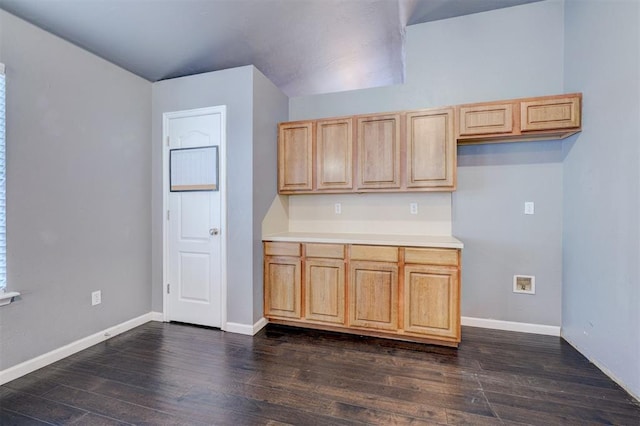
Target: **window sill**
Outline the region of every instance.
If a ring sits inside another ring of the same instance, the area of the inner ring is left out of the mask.
[[[4,306],[10,304],[14,299],[14,297],[20,296],[20,292],[8,292],[0,291],[0,306]]]

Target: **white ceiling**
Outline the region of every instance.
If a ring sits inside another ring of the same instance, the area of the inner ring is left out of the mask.
[[[0,0],[1,8],[104,58],[146,79],[153,81],[252,64],[258,68],[288,96],[297,96],[396,84],[403,82],[404,64],[403,52],[405,27],[409,25],[522,4],[541,0]]]

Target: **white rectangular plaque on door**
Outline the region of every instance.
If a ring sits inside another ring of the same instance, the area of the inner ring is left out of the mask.
[[[206,147],[200,147],[173,149],[170,150],[170,192],[185,191],[218,191],[218,146],[208,146]]]

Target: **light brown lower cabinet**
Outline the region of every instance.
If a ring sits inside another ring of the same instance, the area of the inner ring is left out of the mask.
[[[457,268],[422,265],[406,265],[404,269],[404,331],[422,335],[446,337],[456,339],[459,335],[459,297],[458,272]]]
[[[265,288],[265,315],[297,319],[301,318],[301,259],[298,257],[266,257],[264,264],[264,281],[270,283]]]
[[[265,242],[264,301],[265,316],[270,322],[304,327],[455,346],[460,342],[460,250],[407,247]]]
[[[361,327],[376,330],[389,330],[394,331],[398,329],[398,265],[390,263],[360,261],[356,260],[350,263],[350,290],[349,294],[350,320],[350,325],[354,327]]]
[[[345,280],[344,273],[345,269],[344,260],[340,259],[307,259],[305,262],[305,320],[334,324],[345,324]]]

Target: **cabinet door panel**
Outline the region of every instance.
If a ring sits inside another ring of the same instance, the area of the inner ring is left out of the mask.
[[[459,338],[459,292],[458,269],[411,265],[406,265],[405,270],[404,293],[405,298],[404,309],[404,323],[405,331],[415,333],[434,336]]]
[[[272,316],[288,318],[301,318],[301,262],[299,258],[286,258],[269,258],[265,259],[265,275],[264,279],[265,283],[265,316]]]
[[[345,293],[344,261],[340,260],[322,259],[306,260],[305,277],[305,318],[309,320],[332,323],[344,324],[345,320],[344,313]]]
[[[350,268],[350,326],[384,330],[397,330],[398,288],[398,268],[397,264],[370,262],[352,261]]]
[[[453,132],[453,108],[411,112],[407,114],[407,188],[454,188],[455,184],[456,160],[456,145]]]
[[[513,130],[513,103],[506,103],[504,104],[476,105],[477,106],[463,106],[459,108],[459,133],[461,136],[472,135],[480,135],[496,133],[511,133]]]
[[[400,114],[391,115],[364,117],[357,118],[358,152],[358,189],[367,189],[374,188],[385,189],[400,188]]]
[[[350,189],[353,187],[352,182],[352,162],[353,142],[352,119],[340,119],[336,120],[325,120],[317,122],[316,135],[316,164],[317,178],[316,176],[317,189],[321,190],[342,189]]]
[[[580,98],[576,96],[551,99],[543,99],[521,102],[521,127],[522,131],[548,130],[570,128],[575,128],[580,126]]]
[[[282,123],[279,128],[278,151],[278,187],[279,191],[287,192],[296,191],[309,191],[313,190],[312,171],[313,139],[312,131],[313,127],[313,122],[306,122],[302,123]]]

